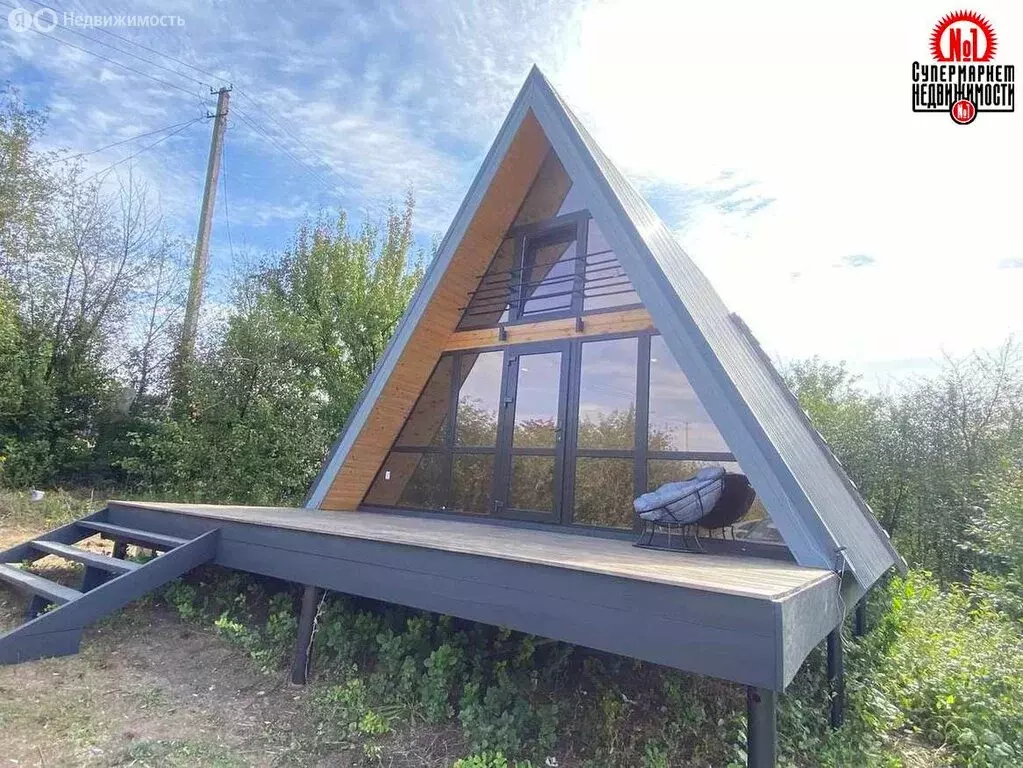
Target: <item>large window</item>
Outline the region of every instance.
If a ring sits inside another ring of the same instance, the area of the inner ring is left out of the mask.
[[[697,397],[688,380],[669,351],[663,337],[657,335],[651,339],[649,361],[650,393],[649,412],[648,448],[652,452],[728,452],[727,446]]]
[[[632,499],[669,481],[684,479],[710,464],[741,471],[661,335],[642,334],[581,338],[454,353],[442,356],[366,497],[366,504],[388,507],[448,511],[625,530],[635,527]],[[779,537],[759,502],[737,528],[737,536],[770,541]]]
[[[639,338],[632,337],[582,342],[579,346],[579,379],[575,427],[572,523],[578,524],[631,529],[633,523],[632,507],[637,421],[636,416]]]
[[[423,509],[448,510],[486,515],[492,511],[492,488],[494,479],[500,393],[504,352],[470,352],[442,357],[425,387],[397,441],[365,498],[366,504]],[[455,419],[449,418],[454,401]]]

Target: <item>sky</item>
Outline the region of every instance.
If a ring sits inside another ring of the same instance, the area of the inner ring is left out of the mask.
[[[424,249],[443,235],[531,65],[536,63],[636,187],[644,194],[734,311],[739,312],[777,362],[815,355],[845,362],[872,388],[933,371],[942,357],[995,347],[1013,333],[1023,335],[1023,115],[982,113],[970,126],[958,126],[946,115],[911,112],[911,63],[928,60],[929,32],[941,16],[958,8],[938,2],[832,4],[631,0],[624,2],[458,2],[290,3],[126,0],[115,3],[53,1],[59,25],[47,33],[14,30],[2,19],[12,3],[37,12],[35,0],[0,0],[0,69],[31,106],[49,110],[46,146],[74,154],[203,116],[216,105],[210,86],[234,86],[211,252],[214,296],[252,258],[287,247],[298,224],[322,209],[345,208],[356,221],[377,221],[412,188],[416,197],[415,236]],[[212,124],[201,119],[168,138],[168,131],[89,155],[83,161],[97,172],[144,149],[109,175],[109,184],[130,168],[157,195],[169,229],[193,238]],[[1023,5],[1009,0],[972,7],[993,22],[999,41],[996,62],[1023,65]],[[174,20],[164,26],[91,28],[64,24],[64,11],[92,15],[161,15]]]

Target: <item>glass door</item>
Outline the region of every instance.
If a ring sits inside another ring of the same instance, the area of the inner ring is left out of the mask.
[[[499,460],[494,499],[495,513],[505,517],[546,522],[558,522],[561,518],[562,483],[569,355],[567,342],[517,347],[506,352],[506,372],[502,396]]]

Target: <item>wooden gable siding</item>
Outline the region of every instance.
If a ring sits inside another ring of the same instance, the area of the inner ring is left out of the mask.
[[[655,330],[653,321],[646,309],[639,307],[610,312],[602,312],[584,316],[581,331],[577,326],[576,317],[507,326],[505,330],[506,338],[501,341],[499,328],[473,329],[452,334],[446,346],[446,351],[451,351],[529,343],[543,341],[593,336],[606,334],[651,331]]]
[[[515,218],[525,196],[551,148],[535,117],[530,112],[521,124],[476,213],[439,284],[374,407],[323,500],[320,508],[332,510],[354,510],[359,505],[409,414],[460,319],[461,310]]]

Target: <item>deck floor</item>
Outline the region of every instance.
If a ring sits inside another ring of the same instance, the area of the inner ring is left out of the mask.
[[[778,601],[835,577],[831,571],[804,567],[782,561],[744,556],[703,555],[667,552],[635,548],[627,541],[548,530],[524,529],[476,522],[373,512],[333,512],[300,508],[214,505],[117,501],[118,506],[157,510],[237,523],[244,523],[427,548],[576,570],[656,583]]]

